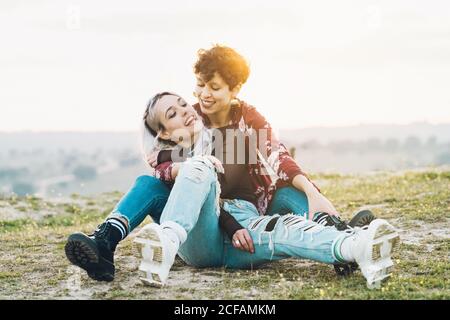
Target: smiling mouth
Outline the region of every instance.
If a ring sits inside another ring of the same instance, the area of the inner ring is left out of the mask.
[[[196,119],[197,118],[193,115],[192,115],[188,117],[185,122],[185,126],[190,126]]]
[[[212,106],[212,105],[216,102],[212,101],[201,100],[202,106],[206,108],[208,108]]]

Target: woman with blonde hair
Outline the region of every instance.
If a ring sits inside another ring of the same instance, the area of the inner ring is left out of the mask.
[[[221,46],[215,46],[209,50],[200,50],[198,60],[194,68],[197,80],[195,94],[198,99],[198,104],[194,105],[198,117],[207,127],[237,130],[246,134],[263,132],[266,137],[261,137],[263,148],[255,149],[257,161],[247,163],[233,171],[242,175],[245,188],[230,189],[232,197],[250,199],[259,215],[267,215],[257,225],[270,228],[274,225],[286,220],[279,217],[288,213],[309,218],[324,225],[334,226],[339,229],[347,229],[346,224],[337,217],[337,212],[329,200],[325,198],[290,156],[285,147],[274,139],[270,125],[253,107],[236,98],[240,88],[247,80],[249,73],[248,65],[242,57],[233,49]],[[140,176],[133,186],[120,201],[105,222],[90,237],[80,233],[71,235],[66,246],[66,254],[70,261],[86,270],[92,279],[110,281],[114,279],[114,252],[118,242],[123,239],[149,215],[158,223],[169,196],[171,184],[178,171],[178,164],[172,161],[173,152],[157,152],[148,157],[149,164],[156,165],[156,177],[148,176]],[[238,249],[251,252],[253,247],[253,239],[248,230],[227,215],[221,215],[222,227],[232,241],[231,245]],[[161,136],[162,131],[147,121],[149,113],[143,121],[145,141],[149,140],[158,142],[158,149],[170,149],[176,146],[179,140],[172,141],[165,136]],[[375,217],[369,212],[361,212],[349,224],[353,226],[368,224]],[[338,264],[341,269],[343,265],[349,271],[349,263]],[[299,221],[294,219],[290,222],[294,224]],[[272,214],[274,219],[268,219]],[[275,149],[273,142],[277,145]]]

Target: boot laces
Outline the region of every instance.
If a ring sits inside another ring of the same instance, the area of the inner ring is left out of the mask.
[[[98,239],[101,238],[105,238],[109,232],[111,228],[111,224],[109,222],[105,222],[97,226],[97,228],[91,236],[93,236]]]

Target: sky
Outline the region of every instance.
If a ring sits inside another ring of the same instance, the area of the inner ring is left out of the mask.
[[[404,124],[416,122],[450,123],[450,2],[433,0],[342,0],[297,1],[235,0],[220,1],[202,0],[143,1],[33,0],[0,0],[0,131],[136,131],[147,101],[156,91],[167,90],[177,92],[192,104],[196,102],[193,96],[195,81],[193,70],[197,50],[218,43],[233,47],[250,62],[251,74],[238,97],[253,105],[278,129],[302,128],[320,126],[344,126],[364,124]]]

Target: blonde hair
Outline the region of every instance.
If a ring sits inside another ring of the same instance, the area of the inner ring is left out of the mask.
[[[171,92],[160,92],[153,96],[149,101],[145,110],[141,124],[140,130],[141,132],[141,151],[144,158],[144,162],[148,164],[146,160],[151,153],[162,150],[173,149],[176,143],[171,141],[160,139],[159,136],[161,132],[164,128],[162,124],[157,121],[155,112],[154,111],[154,107],[159,100],[164,96],[169,95],[180,96],[176,94]]]

